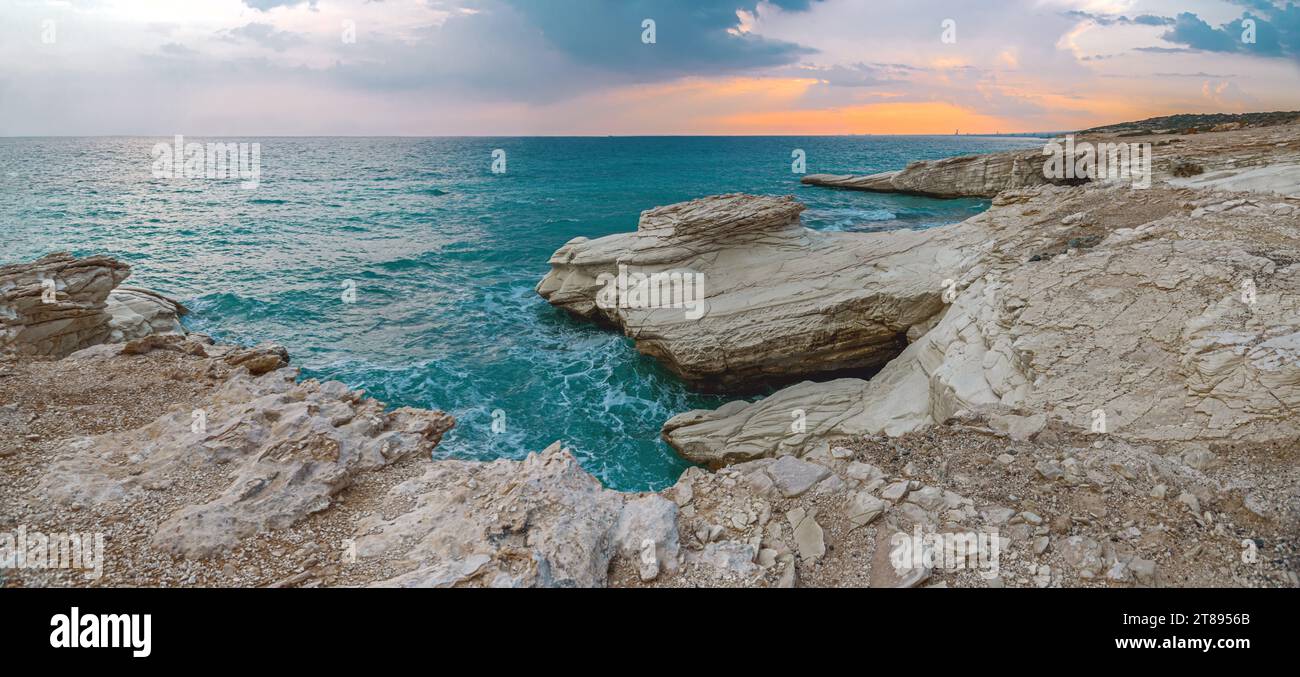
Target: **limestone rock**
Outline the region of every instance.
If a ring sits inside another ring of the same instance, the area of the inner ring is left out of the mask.
[[[274,343],[266,342],[250,348],[235,350],[223,357],[227,365],[246,368],[250,374],[256,376],[280,369],[288,365],[290,359],[288,352],[284,347]]]
[[[981,412],[1017,439],[1039,435],[1052,423],[1136,440],[1198,442],[1283,440],[1295,435],[1293,412],[1300,400],[1300,236],[1292,225],[1300,209],[1266,196],[1242,197],[1157,187],[1145,191],[1113,186],[1047,187],[1001,193],[990,211],[947,229],[984,234],[985,256],[957,280],[958,293],[936,323],[870,380],[848,379],[791,386],[760,400],[678,415],[665,424],[664,437],[685,457],[714,464],[734,459],[803,453],[826,440],[876,433],[895,435],[943,422],[961,412]],[[1064,256],[1071,242],[1090,229],[1098,233],[1089,246]],[[804,434],[789,433],[790,412],[798,408],[807,424]],[[1062,252],[1047,259],[1029,260],[1035,251]],[[1189,220],[1190,211],[1222,206]]]
[[[382,403],[364,398],[337,382],[293,382],[296,372],[286,370],[257,377],[239,372],[210,395],[198,410],[173,410],[140,429],[71,441],[40,482],[50,498],[63,505],[82,505],[121,500],[148,489],[198,477],[214,477],[223,489],[206,502],[185,506],[162,521],[153,537],[154,546],[166,552],[193,557],[207,557],[254,533],[287,528],[309,514],[323,510],[356,475],[416,453],[428,453],[453,424],[453,418],[440,412],[402,408],[387,413]]]
[[[709,566],[722,575],[741,579],[750,577],[759,572],[759,566],[755,564],[756,554],[754,546],[746,543],[740,543],[733,541],[724,541],[707,544],[699,555],[694,556],[696,560]]]
[[[909,481],[899,481],[890,484],[884,487],[881,492],[881,497],[892,503],[897,503],[902,500],[909,492]]]
[[[79,350],[106,342],[119,343],[158,333],[183,331],[178,320],[186,312],[183,306],[155,292],[135,287],[119,287],[130,274],[129,266],[104,255],[78,259],[67,253],[53,253],[34,262],[0,267],[0,352],[39,357],[63,357]]]
[[[108,342],[121,343],[151,335],[171,333],[185,333],[178,319],[189,313],[183,305],[156,292],[138,287],[119,286],[110,293],[106,301],[106,310],[110,316]]]
[[[796,497],[803,494],[814,485],[830,475],[830,471],[823,466],[800,460],[790,456],[784,456],[766,467],[767,473],[771,476],[778,491],[787,498]]]
[[[1104,563],[1102,547],[1098,542],[1090,538],[1079,536],[1073,536],[1064,540],[1060,547],[1060,552],[1067,563],[1085,575],[1092,576],[1100,575],[1103,571]]]
[[[1293,143],[1298,125],[1292,124],[1237,131],[1226,127],[1218,130],[1234,133],[1186,136],[1110,134],[1105,130],[1091,130],[1077,137],[1076,142],[1150,144],[1152,160],[1152,181],[1183,187],[1237,191],[1269,192],[1300,197],[1300,154]],[[811,174],[801,179],[804,184],[844,189],[911,194],[945,198],[960,197],[995,197],[1000,191],[1044,185],[1079,185],[1088,180],[1046,178],[1043,168],[1046,157],[1040,148],[910,163],[904,170],[868,175],[843,175]],[[1195,168],[1190,176],[1179,168]]]
[[[817,383],[809,381],[783,389],[768,397],[752,403],[741,400],[730,402],[715,410],[693,410],[673,417],[663,425],[663,436],[685,459],[714,467],[781,454],[787,450],[799,454],[818,440],[833,436],[844,422],[864,413],[863,405],[868,383],[859,379],[838,379],[830,382]]]
[[[803,184],[877,192],[901,193],[943,198],[970,197],[991,198],[1003,190],[1049,184],[1043,173],[1044,156],[1039,148],[1027,151],[1016,151],[913,162],[903,170],[864,176],[811,174],[802,178]]]
[[[678,569],[679,548],[677,524],[677,504],[659,495],[649,495],[642,498],[627,501],[615,530],[614,537],[624,557],[638,562],[642,580],[653,580],[661,569],[673,573]]]
[[[47,357],[62,357],[83,348],[104,342],[111,335],[110,314],[106,311],[108,294],[130,274],[130,267],[109,257],[97,256],[78,259],[67,253],[54,253],[28,264],[17,264],[0,267],[0,353]]]
[[[932,568],[925,566],[925,556],[913,557],[910,547],[911,535],[879,527],[876,535],[875,550],[871,563],[869,586],[875,588],[911,588],[916,587],[928,580],[932,574]]]
[[[853,494],[846,508],[846,512],[851,525],[855,528],[865,526],[871,523],[877,518],[888,508],[888,504],[864,491],[860,491]]]
[[[788,522],[793,530],[796,547],[802,560],[806,562],[813,562],[825,554],[826,550],[823,530],[816,520],[816,511],[798,507],[786,513]]]
[[[792,199],[735,194],[711,197],[643,212],[637,232],[589,240],[578,237],[550,257],[551,272],[538,284],[537,292],[552,304],[581,317],[617,327],[635,340],[640,351],[652,356],[701,391],[742,391],[840,369],[866,369],[881,366],[903,349],[909,329],[927,322],[942,309],[943,279],[967,267],[974,256],[975,240],[946,246],[921,247],[935,235],[908,231],[865,234],[819,232],[803,228],[798,217],[805,207]],[[607,293],[619,275],[676,273],[702,274],[703,303],[694,307],[638,307],[631,295],[614,298]]]
[[[657,495],[638,497],[603,488],[558,442],[522,461],[500,460],[488,463],[447,460],[433,463],[423,476],[397,486],[390,492],[394,504],[408,506],[393,516],[373,515],[359,524],[355,541],[359,561],[386,561],[406,572],[378,582],[377,586],[428,587],[491,585],[514,587],[600,587],[606,584],[612,558],[621,556],[630,560],[643,580],[655,579],[661,569],[670,573],[678,569],[677,507],[672,501]],[[477,556],[482,564],[469,573],[462,563]]]

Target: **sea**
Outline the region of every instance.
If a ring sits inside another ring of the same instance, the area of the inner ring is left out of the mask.
[[[552,253],[574,237],[594,238],[634,230],[642,210],[714,194],[737,192],[795,196],[809,207],[802,218],[809,229],[862,232],[943,227],[987,209],[984,199],[941,200],[801,186],[800,165],[808,173],[871,173],[902,168],[911,161],[1041,146],[1040,138],[971,136],[450,138],[184,138],[184,143],[242,143],[259,150],[256,182],[159,171],[168,158],[158,144],[176,145],[174,136],[155,137],[0,138],[0,265],[31,260],[53,251],[111,255],[133,266],[128,284],[153,288],[188,306],[187,328],[243,345],[272,340],[287,346],[303,378],[337,379],[392,406],[438,408],[454,414],[458,423],[434,452],[435,458],[518,459],[560,440],[605,485],[630,492],[668,487],[688,465],[659,438],[663,421],[689,409],[717,407],[729,398],[695,393],[619,333],[574,320],[541,300],[534,291]]]

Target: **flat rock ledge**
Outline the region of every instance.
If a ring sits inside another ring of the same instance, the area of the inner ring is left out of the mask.
[[[526,459],[485,462],[430,459],[453,420],[441,412],[388,408],[336,382],[298,381],[277,345],[238,349],[195,336],[88,348],[61,360],[9,360],[0,381],[0,463],[0,530],[49,533],[103,533],[105,557],[98,575],[67,569],[0,568],[0,586],[738,587],[967,587],[1296,586],[1294,526],[1300,513],[1300,471],[1284,445],[1238,445],[1190,455],[1170,443],[1136,444],[1050,422],[1030,441],[1003,432],[987,417],[970,416],[897,437],[865,435],[814,448],[802,457],[759,458],[720,469],[689,468],[673,486],[656,493],[622,493],[603,488],[558,442]],[[914,535],[973,534],[987,549],[961,566],[910,566],[895,557]],[[1249,565],[1240,558],[1242,538],[1256,538],[1270,549]],[[101,383],[101,401],[84,402],[88,383]]]
[[[1173,441],[1189,452],[1221,443],[1295,441],[1300,435],[1294,412],[1300,404],[1300,277],[1300,236],[1294,226],[1300,214],[1300,193],[1287,193],[1285,180],[1255,191],[1233,191],[1233,184],[1190,186],[1173,179],[1142,190],[1120,184],[1046,185],[1000,192],[988,212],[954,225],[917,234],[909,256],[932,261],[954,246],[967,255],[954,267],[929,270],[928,279],[948,278],[941,309],[908,331],[906,349],[869,380],[851,378],[795,384],[757,402],[736,401],[715,410],[684,412],[665,423],[663,437],[686,458],[712,467],[785,454],[799,455],[836,438],[879,433],[897,435],[942,423],[957,414],[983,411],[1000,429],[1022,439],[1034,436],[1051,420],[1138,442]],[[1291,164],[1300,150],[1300,124],[1163,139],[1174,155],[1160,162],[1239,163],[1259,175]],[[855,238],[876,248],[885,241],[873,233]]]
[[[757,402],[735,401],[715,410],[684,412],[665,423],[664,436],[685,458],[712,466],[785,454],[800,455],[821,442],[843,436],[882,433],[897,435],[940,423],[961,412],[984,411],[1016,436],[1032,436],[1050,419],[1136,441],[1178,441],[1196,449],[1212,443],[1295,440],[1300,434],[1293,412],[1300,406],[1300,239],[1294,228],[1300,204],[1268,195],[1200,192],[1166,187],[1147,190],[1043,187],[1001,194],[990,211],[949,229],[979,233],[990,244],[977,264],[955,277],[951,300],[927,330],[870,380],[844,379],[791,386]]]
[[[1178,585],[1296,586],[1294,526],[1300,516],[1300,471],[1286,443],[1235,443],[1192,453],[1175,440],[1137,444],[1113,435],[1096,436],[1061,422],[964,414],[922,431],[892,437],[866,434],[815,444],[803,454],[741,461],[713,472],[694,466],[661,493],[622,493],[603,488],[558,442],[526,459],[479,462],[431,458],[454,421],[443,412],[388,407],[340,383],[299,379],[286,350],[274,344],[244,347],[217,344],[201,334],[162,333],[83,349],[59,360],[9,355],[0,361],[0,531],[104,536],[104,558],[94,571],[0,567],[0,586],[702,587],[1116,587]],[[972,534],[997,547],[962,566],[908,566],[895,556],[913,535],[939,532]],[[1269,545],[1256,564],[1242,562],[1239,545],[1247,536]]]
[[[1077,143],[1151,144],[1153,182],[1192,187],[1276,193],[1293,196],[1300,195],[1300,145],[1297,141],[1297,123],[1255,128],[1227,128],[1220,132],[1201,134],[1108,134],[1092,132],[1078,135]],[[1041,148],[913,162],[902,170],[866,175],[809,174],[801,179],[802,184],[824,187],[947,198],[971,197],[992,198],[1002,191],[1048,185],[1081,185],[1088,180],[1048,178],[1042,171],[1046,157]],[[1043,139],[1044,148],[1051,139]]]
[[[979,197],[990,198],[1005,190],[1050,184],[1042,170],[1044,159],[1041,150],[1015,151],[909,163],[906,169],[869,175],[808,174],[800,180],[807,185],[874,192],[898,193],[940,198]]]
[[[899,354],[907,344],[907,335],[932,320],[942,309],[943,280],[972,266],[981,242],[898,230],[867,238],[853,233],[822,233],[802,227],[798,217],[805,207],[790,197],[765,197],[737,194],[711,197],[643,212],[638,231],[591,240],[577,237],[550,258],[551,271],[536,288],[546,301],[575,315],[618,328],[635,340],[638,350],[652,356],[699,391],[742,392],[828,372],[877,369]],[[641,308],[598,302],[606,281],[621,274],[695,273],[703,280],[702,302],[694,316],[685,308]]]

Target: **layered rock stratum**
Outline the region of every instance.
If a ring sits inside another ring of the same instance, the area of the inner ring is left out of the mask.
[[[954,280],[952,302],[922,322],[932,325],[871,380],[847,379],[791,386],[755,403],[736,403],[712,412],[686,412],[665,424],[665,437],[692,460],[714,464],[804,450],[817,440],[867,433],[899,434],[938,423],[961,411],[998,410],[1020,434],[1030,434],[1050,417],[1087,430],[1104,420],[1106,433],[1134,440],[1176,440],[1199,445],[1215,442],[1282,440],[1296,436],[1294,412],[1300,404],[1300,315],[1300,234],[1295,230],[1300,205],[1269,195],[1208,193],[1165,187],[1138,192],[1120,188],[1047,188],[1002,193],[987,213],[952,227],[983,243],[978,260],[965,270],[931,274],[936,291],[943,274]],[[803,412],[807,432],[791,435],[791,412]],[[947,247],[948,238],[938,238],[928,246]]]
[[[1081,144],[1148,144],[1151,151],[1151,175],[1153,182],[1207,188],[1272,192],[1291,196],[1300,190],[1300,150],[1295,145],[1296,121],[1281,125],[1273,121],[1263,127],[1240,122],[1207,127],[1218,131],[1211,133],[1172,134],[1165,132],[1127,131],[1119,125],[1113,132],[1102,129],[1081,133],[1075,140]],[[1091,180],[1050,176],[1042,170],[1046,159],[1043,149],[1012,151],[915,162],[900,170],[867,175],[809,174],[800,181],[807,185],[865,191],[909,194],[941,198],[975,197],[990,198],[1005,190],[1051,185],[1080,185]]]
[[[1018,151],[913,162],[902,170],[866,175],[811,174],[803,177],[802,183],[817,186],[876,192],[900,193],[940,198],[975,197],[991,198],[1003,190],[1051,184],[1042,171],[1043,155],[1036,149],[1031,151]]]
[[[62,357],[80,349],[108,341],[122,342],[155,333],[181,331],[179,320],[187,311],[180,304],[155,292],[138,288],[118,286],[130,275],[130,266],[108,257],[98,256],[79,259],[65,252],[48,255],[30,264],[17,264],[0,267],[0,354],[6,353],[42,357]]]
[[[815,447],[800,457],[760,458],[711,471],[692,467],[672,486],[659,493],[621,493],[604,488],[558,443],[525,459],[484,462],[430,459],[451,418],[436,412],[387,409],[338,383],[297,382],[276,346],[235,350],[194,336],[88,348],[63,359],[8,361],[0,374],[0,533],[103,534],[105,545],[100,577],[83,570],[0,567],[3,585],[510,587],[540,586],[763,587],[855,586],[1094,587],[1184,585],[1293,586],[1299,479],[1293,448],[1283,444],[1239,444],[1191,455],[1174,442],[1137,444],[1050,421],[1029,440],[1010,435],[984,415],[963,416],[902,436],[866,435]],[[973,531],[997,537],[998,555],[960,568],[894,566],[895,539],[918,530]],[[196,429],[194,411],[206,412],[206,431]],[[279,366],[254,376],[246,365]]]
[[[888,232],[872,243],[848,233],[824,233],[804,228],[798,218],[804,207],[790,197],[765,197],[731,194],[643,212],[637,232],[592,240],[577,238],[558,250],[550,261],[552,269],[536,290],[551,303],[575,315],[618,327],[635,340],[640,351],[655,357],[680,377],[704,391],[754,390],[768,384],[843,369],[881,367],[905,348],[907,333],[942,309],[942,289],[933,278],[935,271],[959,272],[972,264],[974,240],[950,240],[947,245],[918,249],[928,236],[912,231]],[[603,276],[621,273],[649,275],[680,273],[703,275],[703,316],[693,317],[687,308],[640,308],[598,303]]]

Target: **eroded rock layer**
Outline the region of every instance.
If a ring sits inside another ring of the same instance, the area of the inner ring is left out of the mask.
[[[1300,204],[1261,194],[1202,193],[1165,187],[1140,192],[1118,187],[1041,188],[1003,193],[989,212],[949,228],[977,232],[988,243],[978,264],[955,276],[956,293],[935,324],[869,382],[852,379],[792,386],[756,403],[734,403],[718,410],[683,413],[667,423],[664,436],[689,459],[712,464],[801,451],[822,438],[869,433],[898,434],[940,422],[961,411],[989,408],[1010,411],[1032,429],[1050,418],[1136,440],[1267,441],[1296,436],[1295,410],[1300,404],[1300,315],[1300,233],[1295,230]],[[791,427],[795,411],[807,423],[802,432]]]
[[[130,274],[129,266],[109,257],[95,256],[79,259],[67,253],[54,253],[33,262],[0,267],[0,352],[38,357],[62,357],[77,350],[109,341],[119,342],[161,332],[182,332],[178,319],[186,312],[180,304],[149,290],[119,286]]]
[[[550,260],[552,269],[536,290],[551,303],[577,315],[620,327],[643,352],[661,360],[665,366],[702,391],[743,391],[774,382],[791,382],[803,376],[849,369],[868,369],[884,365],[904,348],[908,332],[928,321],[942,309],[943,280],[973,266],[981,241],[962,233],[931,235],[910,231],[880,232],[869,238],[849,233],[822,233],[802,227],[798,217],[804,207],[792,199],[727,194],[644,212],[638,232],[590,240],[578,238],[563,246]],[[651,275],[678,272],[702,274],[703,304],[693,318],[689,308],[658,307],[640,308],[599,302],[607,280],[622,273]]]

